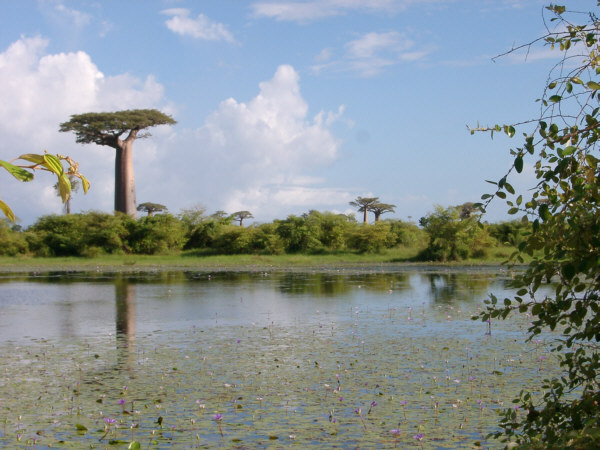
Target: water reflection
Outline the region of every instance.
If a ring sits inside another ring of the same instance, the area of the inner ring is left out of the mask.
[[[136,335],[190,327],[243,326],[250,324],[265,326],[274,322],[283,326],[308,321],[323,323],[345,320],[353,309],[366,307],[374,311],[407,310],[412,307],[435,307],[467,302],[472,303],[485,299],[489,292],[505,292],[508,277],[498,270],[459,270],[439,272],[430,269],[414,270],[380,271],[374,269],[361,271],[327,270],[307,272],[195,272],[191,271],[132,273],[61,273],[6,275],[0,276],[0,340],[19,339],[26,337],[79,337],[116,334],[125,354],[133,355]]]
[[[118,353],[120,361],[119,362],[121,366],[131,370],[134,365],[134,361],[136,329],[136,308],[135,299],[136,285],[120,278],[115,281],[116,325],[116,334]]]
[[[490,289],[490,283],[496,279],[496,275],[476,273],[425,273],[420,276],[428,283],[429,289],[429,294],[434,303],[452,304],[458,301],[466,301],[471,302],[482,297],[486,296]]]

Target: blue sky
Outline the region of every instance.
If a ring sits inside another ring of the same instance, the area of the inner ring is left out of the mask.
[[[476,200],[491,187],[484,180],[501,178],[510,164],[509,149],[520,144],[518,138],[471,136],[466,125],[505,123],[535,117],[547,73],[560,56],[541,46],[494,61],[492,57],[544,34],[542,14],[545,1],[529,0],[206,0],[128,0],[124,1],[5,0],[0,3],[0,159],[9,160],[22,153],[49,151],[73,156],[93,185],[88,195],[76,194],[72,203],[74,211],[96,210],[113,211],[114,149],[76,144],[73,134],[58,133],[58,125],[77,113],[154,107],[174,116],[178,125],[151,129],[152,136],[134,144],[137,201],[163,203],[173,213],[202,204],[208,212],[250,210],[258,223],[313,210],[351,212],[348,202],[359,196],[378,196],[382,202],[396,204],[395,218],[417,220],[438,205],[448,206]],[[26,225],[40,215],[62,212],[49,175],[38,174],[32,183],[22,184],[6,175],[0,179],[0,195]],[[532,169],[527,167],[515,184],[523,189],[534,184]],[[504,205],[499,203],[490,208],[488,220],[506,220]],[[570,9],[591,10],[595,1],[570,1]]]

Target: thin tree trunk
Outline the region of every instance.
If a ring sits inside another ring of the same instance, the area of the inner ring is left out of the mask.
[[[366,224],[368,220],[367,213],[368,215],[368,212],[366,208],[366,206],[364,210],[364,214],[363,223],[365,223]]]

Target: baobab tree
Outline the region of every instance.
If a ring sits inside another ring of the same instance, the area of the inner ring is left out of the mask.
[[[143,211],[147,213],[148,217],[152,217],[154,213],[158,212],[167,211],[167,207],[164,205],[159,204],[150,202],[146,202],[141,204],[137,206],[137,211]]]
[[[380,216],[388,212],[395,212],[395,209],[394,209],[396,205],[383,203],[377,203],[373,205],[372,205],[367,209],[375,214],[375,222],[378,222],[380,220]]]
[[[84,144],[93,143],[114,148],[116,152],[115,165],[115,202],[114,209],[127,214],[133,218],[137,218],[132,150],[133,144],[136,139],[144,138],[151,135],[147,132],[143,134],[142,130],[159,125],[172,125],[177,122],[171,117],[155,109],[145,109],[141,110],[129,110],[114,112],[90,113],[72,115],[70,120],[60,124],[59,132],[73,131],[76,135],[76,142]],[[126,135],[123,140],[122,135]]]
[[[363,223],[367,223],[367,214],[372,206],[378,203],[379,197],[365,198],[359,196],[353,201],[349,202],[350,205],[358,209],[359,212],[363,212]]]
[[[248,211],[237,211],[232,214],[232,216],[233,220],[238,221],[239,225],[243,227],[243,223],[244,219],[249,218],[253,218],[253,215]]]

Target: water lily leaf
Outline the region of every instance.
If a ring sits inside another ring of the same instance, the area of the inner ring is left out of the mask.
[[[88,428],[81,424],[76,424],[76,429],[79,431],[88,431]]]
[[[141,449],[141,445],[140,442],[136,441],[133,441],[129,444],[128,449],[131,450],[137,450]]]

